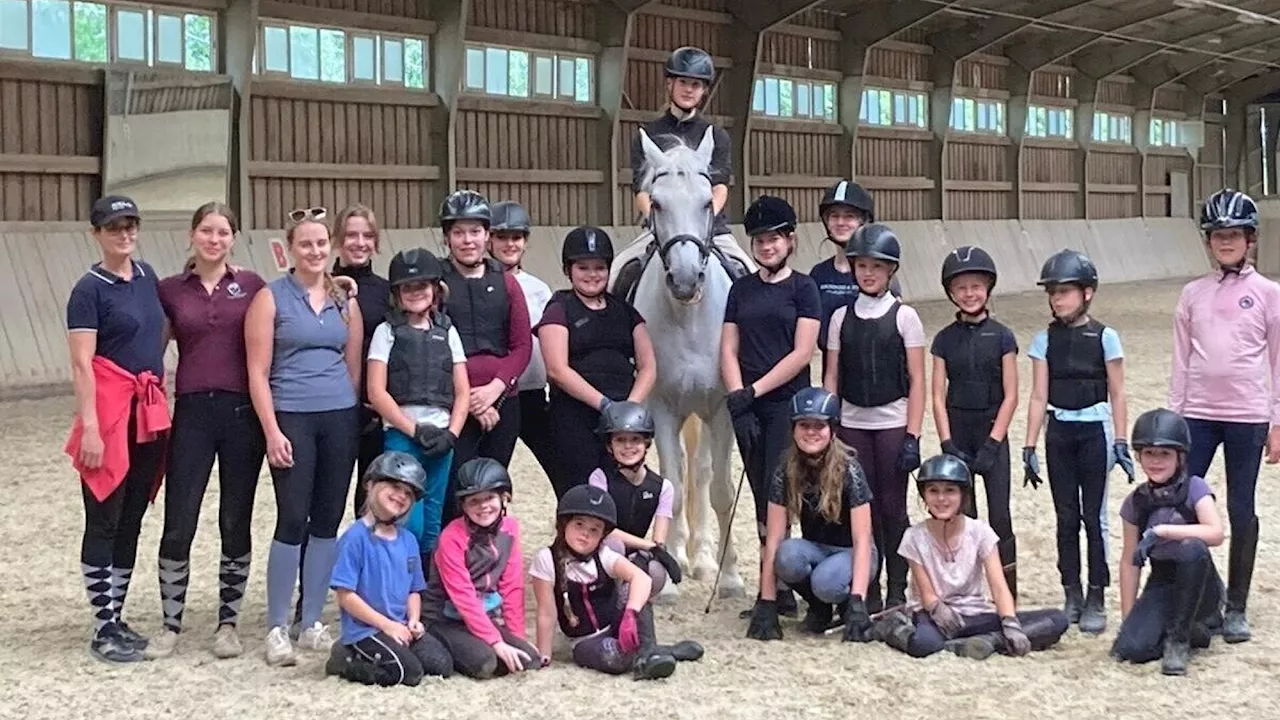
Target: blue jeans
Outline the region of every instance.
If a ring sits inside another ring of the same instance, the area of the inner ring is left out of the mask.
[[[776,553],[774,567],[777,578],[790,586],[808,580],[814,596],[821,602],[833,604],[843,603],[849,596],[852,577],[852,548],[841,547],[817,543],[801,538],[790,538],[782,541]],[[873,574],[868,583],[875,581],[874,571],[878,566],[877,550],[873,545],[870,566]]]
[[[404,527],[418,539],[420,552],[426,554],[434,550],[442,528],[442,516],[453,452],[431,459],[425,457],[423,448],[412,438],[394,428],[386,428],[384,436],[384,451],[400,451],[410,454],[421,463],[426,472],[424,497],[416,502]]]
[[[1269,427],[1268,423],[1241,423],[1187,418],[1192,441],[1187,460],[1190,475],[1205,477],[1219,445],[1223,445],[1227,495],[1227,510],[1233,536],[1247,534],[1255,516],[1255,494],[1260,465]]]

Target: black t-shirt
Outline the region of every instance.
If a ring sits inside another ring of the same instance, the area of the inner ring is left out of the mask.
[[[706,117],[699,113],[684,121],[680,121],[668,111],[642,126],[650,138],[664,152],[674,145],[673,137],[678,138],[690,147],[697,148],[708,126],[713,127],[714,149],[709,170],[712,185],[730,185],[732,173],[731,139],[726,131],[710,122]],[[639,192],[642,175],[641,170],[645,157],[638,131],[633,138],[630,154],[633,177],[632,186],[633,192]],[[713,234],[720,235],[730,233],[725,214],[722,210],[716,217],[713,226]]]
[[[861,466],[855,458],[850,457],[841,495],[841,511],[838,522],[831,523],[822,515],[819,507],[820,493],[816,487],[808,488],[803,495],[800,511],[800,521],[803,538],[812,542],[839,547],[852,547],[852,535],[850,511],[871,501],[873,495]],[[769,484],[768,502],[785,507],[787,503],[785,465],[780,465],[775,471]]]
[[[802,318],[821,320],[821,304],[817,285],[809,275],[794,271],[788,277],[778,283],[766,283],[756,274],[745,275],[734,282],[728,295],[724,321],[737,325],[739,336],[738,359],[745,386],[761,378],[795,348],[795,336],[798,320]],[[811,386],[808,367],[761,399],[788,401],[799,389]]]

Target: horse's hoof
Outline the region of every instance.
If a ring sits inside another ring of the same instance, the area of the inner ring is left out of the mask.
[[[706,581],[714,579],[716,572],[715,566],[695,566],[689,573],[690,576],[699,581]]]
[[[745,589],[741,586],[726,586],[722,584],[717,590],[717,599],[738,599],[746,597]]]

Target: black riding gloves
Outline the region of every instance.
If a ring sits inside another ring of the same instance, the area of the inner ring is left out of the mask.
[[[748,412],[755,397],[755,393],[754,389],[750,384],[740,389],[728,393],[726,397],[726,405],[730,413],[735,419],[740,416]]]
[[[1043,481],[1040,475],[1040,466],[1035,446],[1023,447],[1022,457],[1024,468],[1024,487],[1030,485],[1033,489],[1037,489],[1041,485]]]
[[[1129,450],[1128,443],[1124,440],[1116,440],[1113,445],[1113,452],[1115,456],[1115,464],[1119,465],[1126,474],[1130,484],[1135,483],[1135,465]]]
[[[944,454],[950,455],[960,459],[972,469],[974,464],[974,458],[967,453],[959,449],[952,440],[949,439],[941,442],[941,449]]]
[[[751,639],[766,641],[771,640],[780,640],[784,637],[778,615],[776,601],[761,598],[756,601],[751,617],[747,637]]]
[[[862,596],[858,595],[850,595],[844,611],[845,627],[842,640],[846,642],[856,642],[865,643],[871,641],[870,631],[872,623]]]
[[[1145,530],[1138,543],[1136,548],[1133,553],[1131,559],[1132,564],[1139,568],[1144,566],[1149,556],[1150,552],[1160,539],[1156,533],[1154,527]]]
[[[415,439],[424,450],[424,455],[429,459],[441,457],[453,449],[456,438],[447,428],[441,428],[425,423],[420,423],[416,426],[414,435]]]
[[[909,473],[919,468],[921,464],[921,459],[919,443],[919,438],[914,435],[908,434],[904,437],[898,458],[897,469],[900,473]]]
[[[998,459],[1000,450],[1003,443],[993,438],[987,437],[970,467],[975,474],[986,476],[994,470]]]

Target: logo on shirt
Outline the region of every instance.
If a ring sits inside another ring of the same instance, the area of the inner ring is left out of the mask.
[[[227,285],[227,293],[230,298],[240,298],[245,296],[245,294],[239,283],[234,281]]]
[[[647,490],[642,493],[642,500],[649,500],[654,497],[653,493]]]
[[[1240,308],[1247,310],[1254,306],[1254,301],[1252,297],[1248,296],[1244,296],[1239,299],[1238,304]]]

